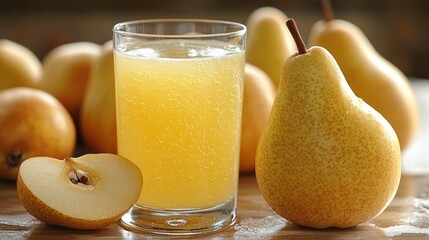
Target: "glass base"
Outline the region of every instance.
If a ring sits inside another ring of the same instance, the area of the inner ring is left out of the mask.
[[[204,209],[178,210],[161,210],[146,208],[136,205],[133,206],[121,219],[121,225],[128,230],[138,232],[143,232],[155,234],[172,235],[190,235],[203,234],[217,231],[232,225],[236,219],[236,199],[234,198],[226,203],[212,208]]]

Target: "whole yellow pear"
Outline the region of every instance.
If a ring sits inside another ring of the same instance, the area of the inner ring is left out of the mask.
[[[401,175],[401,152],[396,134],[385,118],[353,93],[335,60],[327,50],[321,47],[313,47],[307,50],[292,19],[287,22],[298,45],[299,53],[287,59],[284,65],[282,76],[267,126],[261,136],[257,151],[256,164],[256,175],[258,184],[263,196],[277,214],[298,225],[315,228],[325,228],[330,227],[347,228],[366,222],[380,214],[389,204],[397,191]]]
[[[45,57],[42,62],[43,66],[43,74],[40,88],[56,97],[66,108],[70,113],[75,121],[78,119],[79,113],[90,74],[95,59],[99,56],[101,48],[99,44],[88,42],[74,42],[61,45],[51,50]]]
[[[113,65],[113,48],[112,41],[109,41],[102,46],[102,53],[96,59],[89,80],[84,97],[80,117],[80,130],[84,141],[91,151],[95,152],[116,153],[116,121],[115,88]]]
[[[271,80],[267,74],[257,67],[246,62],[244,71],[243,104],[241,137],[240,159],[240,163],[239,167],[240,173],[244,173],[253,172],[255,169],[255,158],[257,145],[261,134],[266,124],[274,101],[275,93],[275,88]]]
[[[402,150],[406,148],[414,139],[419,128],[419,111],[416,97],[407,77],[395,66],[378,53],[364,34],[357,26],[348,21],[339,19],[333,19],[332,13],[326,13],[326,19],[316,22],[311,29],[309,36],[309,44],[315,46],[321,46],[327,49],[335,58],[350,86],[357,96],[361,98],[384,116],[396,131]]]
[[[27,159],[36,156],[46,156],[58,158],[64,158],[72,155],[75,147],[76,137],[75,127],[71,117],[67,111],[59,101],[51,95],[43,91],[37,89],[21,87],[0,90],[0,179],[16,180],[20,164]]]
[[[39,83],[42,72],[42,64],[32,51],[24,46],[13,41],[5,39],[0,39],[0,90],[15,87],[36,87]]]
[[[292,38],[285,25],[287,17],[281,10],[273,7],[266,6],[254,10],[248,17],[246,24],[248,31],[246,51],[246,62],[253,64],[268,74],[276,87],[277,87],[280,79],[281,71],[283,65],[286,58],[296,52],[296,48]]]

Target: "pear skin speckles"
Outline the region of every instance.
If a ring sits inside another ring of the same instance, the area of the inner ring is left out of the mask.
[[[372,219],[383,211],[393,198],[398,187],[401,173],[401,154],[398,139],[393,129],[381,115],[360,99],[356,97],[348,85],[334,59],[325,49],[313,46],[308,53],[289,58],[284,65],[282,77],[270,117],[258,146],[256,161],[256,175],[261,192],[269,205],[281,216],[299,225],[317,228],[335,227],[344,228],[354,226]]]

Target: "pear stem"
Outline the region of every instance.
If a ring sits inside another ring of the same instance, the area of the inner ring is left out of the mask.
[[[304,54],[308,52],[307,48],[301,36],[297,26],[296,23],[293,18],[289,18],[286,22],[286,24],[297,46],[298,52],[300,54]]]
[[[321,0],[322,4],[324,19],[327,23],[335,18],[334,13],[331,2],[330,0]]]

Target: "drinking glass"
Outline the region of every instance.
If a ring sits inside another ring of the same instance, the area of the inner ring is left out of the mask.
[[[234,223],[236,216],[236,204],[240,143],[246,27],[238,23],[217,20],[189,19],[153,19],[118,23],[113,27],[114,61],[117,119],[118,154],[127,158],[139,166],[143,175],[143,186],[140,197],[135,205],[122,217],[122,226],[132,230],[171,235],[205,233],[221,229]]]

